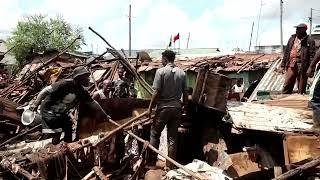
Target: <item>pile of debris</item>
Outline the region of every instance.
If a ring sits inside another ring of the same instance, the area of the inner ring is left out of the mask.
[[[313,148],[302,157],[297,157],[297,146],[308,147],[319,137],[313,134],[297,136],[296,132],[310,127],[303,112],[250,103],[228,103],[229,113],[225,114],[226,103],[225,94],[229,80],[222,75],[214,73],[215,79],[211,79],[209,75],[196,83],[199,88],[193,90],[201,96],[206,96],[208,101],[204,104],[194,100],[190,102],[186,112],[183,116],[179,132],[178,156],[176,160],[169,158],[164,152],[160,151],[149,144],[151,118],[146,116],[146,111],[149,101],[132,98],[114,98],[105,100],[100,106],[112,112],[110,122],[97,122],[91,119],[82,120],[81,113],[87,111],[79,107],[79,117],[73,116],[78,122],[80,137],[78,141],[54,146],[48,140],[39,140],[37,132],[40,125],[29,127],[22,126],[20,120],[21,113],[16,109],[22,104],[26,104],[34,98],[42,88],[61,79],[70,77],[72,70],[77,66],[86,66],[92,74],[91,84],[88,90],[92,93],[100,88],[103,80],[108,79],[114,79],[117,75],[116,71],[119,65],[123,66],[136,82],[150,94],[154,93],[149,84],[137,72],[159,68],[161,62],[140,62],[127,58],[126,54],[121,54],[108,42],[95,31],[90,29],[105,41],[109,47],[105,52],[98,56],[90,58],[73,54],[67,52],[68,47],[59,52],[55,52],[44,55],[39,55],[22,70],[13,83],[1,91],[0,116],[4,120],[1,124],[6,125],[1,135],[3,140],[0,145],[0,176],[9,179],[62,179],[66,178],[77,179],[138,179],[144,177],[148,179],[162,178],[173,179],[209,179],[252,178],[269,179],[276,176],[280,179],[287,178],[307,170],[313,170],[320,164],[320,160],[315,155],[320,152]],[[177,61],[177,65],[186,70],[198,71],[205,67],[205,74],[220,68],[224,71],[245,71],[253,69],[266,68],[272,66],[270,61],[279,58],[272,55],[250,55],[250,58],[241,55],[198,58]],[[173,163],[178,169],[170,171],[166,174],[162,168],[159,172],[145,169],[147,153],[153,150],[166,161]],[[287,170],[288,165],[299,168],[283,173],[279,170]],[[107,53],[113,54],[114,58],[109,60],[102,57]],[[115,113],[127,115],[117,119]],[[265,115],[270,113],[270,117],[266,119]],[[211,107],[218,105],[219,109]],[[293,141],[299,138],[303,140]],[[224,88],[219,87],[223,84]]]

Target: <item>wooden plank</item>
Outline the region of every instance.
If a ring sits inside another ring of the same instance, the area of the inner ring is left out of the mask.
[[[289,164],[290,164],[302,161],[309,158],[314,158],[320,156],[320,141],[319,136],[311,135],[286,135],[286,141],[288,154]]]
[[[320,157],[319,157],[315,159],[310,162],[307,163],[294,169],[290,170],[283,174],[273,179],[274,180],[284,180],[289,179],[289,178],[302,173],[302,172],[307,170],[310,169],[317,167],[319,164],[320,166]]]
[[[282,168],[278,166],[275,166],[274,169],[274,175],[275,177],[279,177],[282,173]]]
[[[289,165],[290,163],[288,149],[287,144],[286,137],[284,137],[283,142],[284,157],[285,161],[285,165]]]

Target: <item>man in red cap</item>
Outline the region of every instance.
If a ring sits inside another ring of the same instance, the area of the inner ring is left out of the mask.
[[[283,94],[292,94],[294,86],[297,80],[298,86],[298,94],[304,94],[306,90],[307,78],[306,71],[308,70],[310,62],[313,58],[315,54],[315,41],[306,33],[307,29],[307,25],[303,24],[296,25],[296,34],[293,34],[288,41],[284,54],[281,66],[286,72],[285,77],[285,81],[283,89]]]

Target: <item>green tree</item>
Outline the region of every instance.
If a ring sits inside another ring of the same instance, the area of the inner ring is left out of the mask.
[[[39,52],[43,52],[47,50],[52,49],[62,50],[74,40],[77,36],[82,34],[82,29],[78,27],[73,27],[68,23],[60,16],[53,18],[48,18],[43,15],[28,15],[23,18],[22,21],[19,21],[16,28],[14,30],[8,40],[8,44],[9,48],[15,46],[12,52],[17,60],[18,66],[21,67],[25,64],[27,56],[32,53]],[[74,51],[80,48],[81,44],[84,42],[83,37],[80,41],[76,41],[69,51]]]

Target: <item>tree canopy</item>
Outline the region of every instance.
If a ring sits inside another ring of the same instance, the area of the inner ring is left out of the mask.
[[[53,49],[62,50],[74,40],[77,36],[82,34],[82,29],[78,27],[73,27],[68,23],[60,16],[53,18],[48,18],[44,15],[29,15],[24,17],[21,21],[20,20],[8,40],[8,48],[14,47],[12,52],[17,60],[19,67],[23,66],[25,62],[27,57],[31,54],[37,52],[42,52]],[[70,51],[74,51],[80,48],[83,38],[75,43],[70,49]]]

